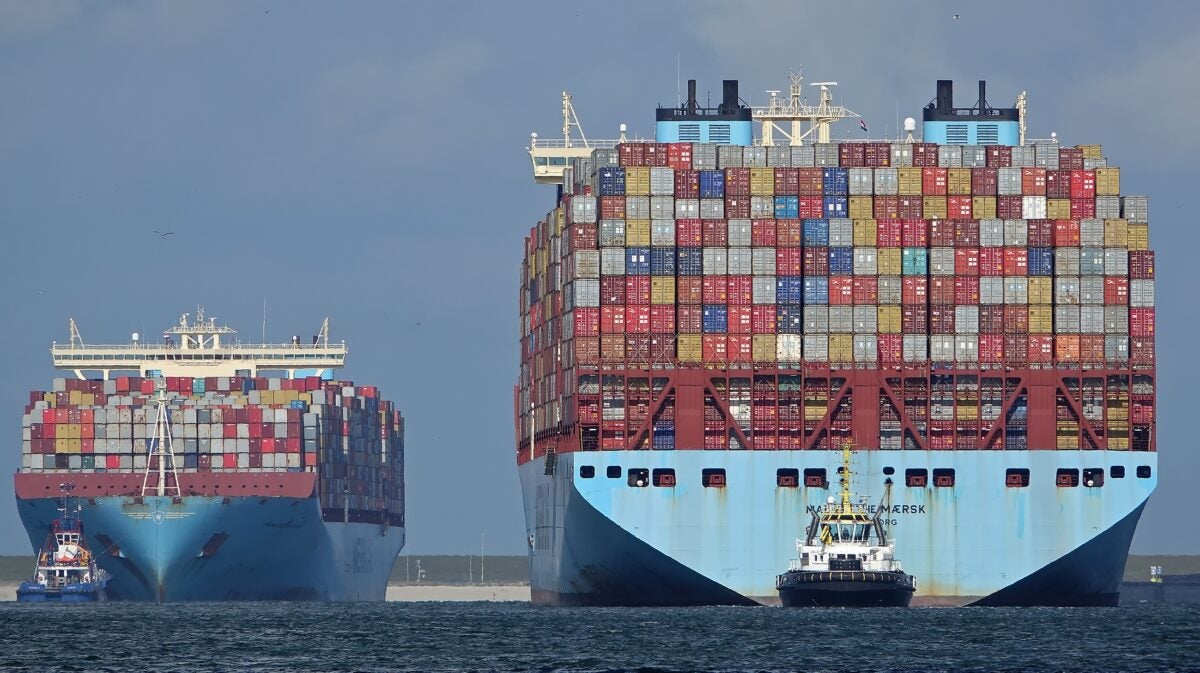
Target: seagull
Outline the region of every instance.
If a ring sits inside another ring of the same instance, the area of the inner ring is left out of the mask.
[[[960,15],[958,14],[954,14],[952,18],[955,20],[956,20],[960,19]]]
[[[160,238],[164,238],[171,235],[175,235],[173,231],[161,232],[157,230],[154,230],[153,233],[157,234]]]

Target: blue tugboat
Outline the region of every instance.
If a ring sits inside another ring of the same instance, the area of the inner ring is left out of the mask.
[[[17,590],[17,602],[95,602],[105,600],[109,575],[97,567],[94,557],[86,545],[82,522],[78,515],[82,508],[66,500],[59,509],[61,515],[52,522],[51,530],[38,554],[34,575],[20,584]],[[60,488],[68,495],[74,484],[63,484]]]

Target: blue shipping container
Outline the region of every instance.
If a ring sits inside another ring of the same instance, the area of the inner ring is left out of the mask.
[[[823,173],[823,194],[826,196],[848,196],[848,170],[845,168],[831,167],[825,167]]]
[[[923,248],[905,247],[902,251],[902,271],[903,275],[926,275],[928,266],[928,256],[927,249]]]
[[[828,304],[829,282],[827,277],[812,276],[814,277],[804,277],[804,304],[823,305]]]
[[[728,313],[727,306],[721,305],[704,305],[703,310],[703,333],[727,333]]]
[[[650,248],[646,247],[631,247],[626,249],[626,275],[650,275]]]
[[[677,274],[681,276],[701,276],[703,273],[703,248],[699,247],[680,247],[676,249],[676,264]]]
[[[776,278],[776,304],[801,304],[804,300],[804,279],[800,276],[781,276]]]
[[[781,304],[776,306],[777,316],[777,332],[785,334],[799,334],[803,333],[803,314],[801,305],[791,304]]]
[[[798,196],[776,196],[774,199],[774,206],[775,218],[780,219],[795,219],[799,217],[798,208]]]
[[[848,196],[825,196],[823,200],[824,204],[824,214],[830,218],[843,218],[847,216],[848,210]]]
[[[723,171],[715,170],[702,170],[699,174],[699,194],[700,198],[724,198],[725,194],[725,177]]]
[[[824,247],[829,245],[829,222],[825,219],[807,219],[803,221],[803,246],[808,247]]]
[[[622,167],[606,167],[599,170],[599,194],[603,196],[621,196],[625,195],[625,169]]]
[[[675,248],[651,248],[651,275],[662,276],[671,276],[675,275]]]
[[[838,246],[829,248],[829,273],[831,276],[842,275],[852,275],[854,263],[854,248]]]
[[[1028,248],[1028,274],[1031,276],[1052,276],[1054,264],[1054,249],[1043,247]]]

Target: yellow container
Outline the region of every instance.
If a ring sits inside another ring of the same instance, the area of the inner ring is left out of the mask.
[[[1102,157],[1102,146],[1097,144],[1091,144],[1087,145],[1077,145],[1076,148],[1082,151],[1082,156],[1085,158],[1097,159]]]
[[[826,415],[828,411],[828,400],[822,396],[814,398],[810,398],[806,397],[804,403],[804,410],[805,420],[816,421],[822,420]]]
[[[979,410],[976,403],[965,403],[960,399],[956,407],[955,416],[957,420],[970,421],[978,420],[979,416]]]
[[[1053,332],[1053,309],[1051,304],[1031,304],[1028,308],[1028,324],[1030,333],[1048,334]]]
[[[1069,199],[1046,199],[1047,219],[1071,219],[1071,204]]]
[[[857,247],[875,247],[877,243],[877,222],[873,219],[857,219],[853,221],[853,245]]]
[[[686,362],[702,362],[702,335],[694,334],[679,334],[677,340],[677,359]]]
[[[69,404],[73,406],[79,406],[81,402],[81,392],[77,390],[68,392]]]
[[[626,221],[625,245],[632,247],[636,246],[641,247],[649,247],[651,244],[651,221],[648,219],[630,219]]]
[[[898,177],[898,194],[904,196],[916,196],[922,194],[922,168],[918,167],[913,168],[905,167],[901,167],[897,169]]]
[[[1133,250],[1149,250],[1149,233],[1147,224],[1129,224],[1127,228],[1128,249]]]
[[[625,191],[626,195],[650,195],[650,167],[625,167]]]
[[[553,212],[553,220],[554,224],[553,235],[560,236],[565,223],[564,212],[562,208],[556,208]]]
[[[1048,276],[1032,276],[1027,279],[1028,297],[1028,303],[1033,304],[1053,304],[1053,279]]]
[[[72,438],[67,440],[67,453],[78,454],[82,453],[82,443],[80,438]]]
[[[851,219],[870,219],[874,217],[874,210],[873,198],[870,196],[849,196],[849,204],[848,213]]]
[[[1104,227],[1104,247],[1128,247],[1129,238],[1128,233],[1128,224],[1126,220],[1122,219],[1105,220]]]
[[[886,247],[877,249],[877,270],[879,275],[892,275],[897,276],[902,274],[902,249],[894,247]]]
[[[51,408],[55,407],[56,398],[54,392],[46,392],[43,396],[43,401],[47,403]]]
[[[829,361],[832,363],[849,363],[853,362],[853,335],[847,334],[831,334],[829,337]]]
[[[974,219],[992,219],[997,217],[997,199],[993,196],[976,196],[972,198],[972,215]]]
[[[676,280],[674,276],[651,276],[651,303],[658,305],[670,305],[675,303],[676,285]]]
[[[879,333],[888,334],[897,334],[901,333],[902,320],[901,306],[897,305],[879,305],[877,311],[877,328]]]
[[[947,198],[944,196],[923,196],[923,215],[925,219],[947,219]]]
[[[64,426],[67,432],[66,437],[69,439],[77,439],[81,438],[81,425],[77,423],[71,423]]]
[[[971,168],[949,168],[947,178],[947,195],[971,195]]]
[[[774,194],[774,168],[758,167],[750,169],[750,185],[751,195],[770,196]]]
[[[1096,196],[1116,196],[1120,194],[1120,169],[1116,167],[1096,168]]]
[[[752,348],[753,360],[756,362],[771,362],[775,361],[777,356],[776,347],[776,335],[772,334],[757,334],[752,336]]]

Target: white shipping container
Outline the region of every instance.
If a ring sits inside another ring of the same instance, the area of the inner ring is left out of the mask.
[[[938,154],[938,166],[944,168],[957,168],[963,166],[962,157],[962,146],[952,145],[942,145],[937,148]]]
[[[1080,245],[1088,247],[1099,247],[1104,245],[1104,233],[1105,227],[1103,219],[1093,218],[1089,218],[1080,220]]]
[[[670,196],[674,195],[674,169],[667,167],[650,167],[650,194],[653,196]]]
[[[650,199],[650,217],[653,219],[664,219],[673,218],[675,211],[675,199],[670,196],[652,196]]]
[[[703,257],[702,270],[704,275],[728,275],[728,260],[727,249],[723,247],[705,247],[703,250]]]
[[[1077,305],[1060,305],[1054,306],[1054,327],[1056,333],[1069,334],[1076,334],[1080,332],[1080,307]]]
[[[596,223],[598,211],[596,197],[592,196],[573,196],[571,199],[571,207],[572,223]]]
[[[727,245],[730,247],[748,247],[752,245],[752,228],[750,219],[729,219],[727,226]]]
[[[1055,249],[1055,273],[1066,276],[1078,276],[1080,272],[1080,263],[1079,248],[1071,247],[1061,247]]]
[[[773,274],[769,275],[757,275],[752,278],[752,299],[754,304],[761,305],[771,305],[776,303],[776,277]],[[772,255],[772,265],[774,264]]]
[[[874,333],[866,334],[858,334],[856,333],[853,338],[853,358],[855,362],[866,363],[878,362],[878,346],[877,337]]]
[[[1025,277],[1004,276],[1004,303],[1016,305],[1028,304],[1028,279]]]
[[[955,273],[955,249],[952,247],[934,247],[929,249],[928,263],[930,275],[937,276],[953,276]]]
[[[852,167],[848,169],[848,191],[850,196],[869,196],[873,194],[874,184],[873,169],[860,167]]]
[[[600,283],[599,279],[580,279],[573,282],[575,290],[574,293],[575,305],[579,307],[598,308],[600,305]]]
[[[1106,275],[1115,276],[1128,276],[1128,249],[1123,247],[1117,248],[1112,247],[1104,249],[1104,270]]]
[[[991,277],[985,276],[980,278],[980,304],[991,305],[997,305],[1005,303],[1004,298],[1004,277]]]
[[[1050,169],[1059,169],[1059,146],[1056,142],[1048,144],[1038,144],[1034,146],[1035,152],[1035,166]]]
[[[1113,362],[1122,362],[1128,360],[1129,346],[1129,335],[1105,335],[1105,360]]]
[[[623,219],[602,219],[599,225],[599,244],[602,246],[624,246],[625,242],[626,221]]]
[[[797,334],[776,334],[776,357],[781,362],[799,362],[803,359],[803,355],[805,350],[805,338]],[[827,343],[825,349],[827,359]]]
[[[973,334],[967,335],[959,334],[954,337],[955,347],[955,361],[962,363],[973,363],[978,361],[978,336]]]
[[[1120,200],[1119,196],[1098,196],[1095,198],[1096,206],[1096,219],[1104,220],[1111,219],[1117,219],[1121,217]]]
[[[696,170],[715,170],[718,168],[717,157],[717,145],[706,143],[694,143],[692,147],[692,168]]]
[[[963,167],[986,167],[986,147],[977,145],[967,145],[962,147],[962,159]]]
[[[766,167],[767,163],[767,148],[760,145],[758,146],[747,146],[743,148],[743,162],[746,167]]]
[[[1078,276],[1059,276],[1055,278],[1055,289],[1054,302],[1058,305],[1078,305],[1080,302],[1080,282]]]
[[[1024,167],[1034,167],[1035,163],[1034,146],[1015,146],[1011,148],[1012,152],[1011,166],[1019,168]]]
[[[1131,279],[1129,282],[1130,306],[1134,308],[1151,308],[1155,306],[1154,295],[1154,280],[1147,280]]]
[[[626,251],[624,247],[602,247],[600,251],[601,257],[601,275],[624,275],[626,264]]]
[[[828,337],[826,334],[807,334],[802,337],[803,351],[808,361],[829,361]],[[777,354],[782,348],[781,340],[784,336],[791,337],[797,337],[801,335],[777,335]],[[799,360],[799,356],[791,356],[793,346],[788,348],[789,357],[785,359],[789,362],[795,362]],[[784,361],[784,357],[780,356],[779,360]]]
[[[931,361],[936,362],[955,362],[955,337],[952,335],[930,334],[929,339],[929,356]]]
[[[877,168],[874,172],[874,192],[878,195],[898,195],[898,171],[894,168]]]
[[[955,331],[960,334],[974,334],[979,332],[979,309],[977,305],[957,305],[955,308]]]
[[[710,219],[719,219],[723,217],[724,207],[724,199],[675,199],[675,219],[694,219],[703,217],[705,212],[717,212]]]
[[[878,303],[882,305],[896,305],[902,303],[902,279],[898,276],[879,276],[877,283],[877,293]]]
[[[1084,247],[1080,249],[1080,275],[1103,275],[1105,258],[1104,249],[1100,247]]]
[[[805,306],[803,313],[803,332],[806,334],[824,334],[829,332],[829,306]]]
[[[729,275],[751,275],[752,271],[752,249],[748,247],[729,247],[727,254],[727,271]]]
[[[1012,247],[1026,247],[1028,244],[1028,224],[1026,219],[1008,219],[1004,221],[1004,245]]]
[[[1129,331],[1129,312],[1127,307],[1123,306],[1104,306],[1104,332],[1107,334],[1127,334]]]
[[[599,250],[581,250],[574,253],[575,278],[599,278],[600,272],[600,254]]]
[[[853,331],[856,333],[876,333],[878,330],[877,324],[878,306],[873,304],[868,305],[857,305],[853,307],[853,320],[854,326]]]
[[[718,168],[743,167],[743,147],[739,145],[717,145],[717,154]]]
[[[814,148],[811,144],[810,145],[794,146],[790,147],[791,155],[791,167],[815,167],[815,155]]]
[[[849,247],[853,246],[853,224],[852,220],[844,218],[829,218],[829,247]]]
[[[760,247],[752,249],[752,273],[757,276],[774,276],[776,273],[776,248],[768,248]]]
[[[1046,219],[1046,196],[1023,196],[1022,211],[1024,219]]]
[[[767,147],[767,165],[770,167],[790,167],[790,160],[791,154],[788,145],[773,145]]]
[[[675,244],[676,230],[674,219],[659,219],[651,221],[651,245],[657,247],[673,247]]]
[[[1004,246],[1004,235],[1005,227],[1003,219],[980,219],[980,245],[983,247],[1000,247]]]
[[[817,167],[835,167],[839,165],[839,156],[838,145],[835,143],[816,143],[814,146],[814,162]]]
[[[1104,332],[1104,307],[1100,305],[1084,305],[1080,307],[1080,332],[1086,334],[1099,334]]]
[[[1079,284],[1080,303],[1084,305],[1104,305],[1104,277],[1100,276],[1081,276]]]
[[[1014,196],[1022,194],[1022,176],[1020,167],[1000,167],[998,170],[998,195],[1005,196]]]
[[[912,148],[910,143],[891,143],[891,158],[890,165],[894,167],[912,167]]]
[[[878,273],[877,260],[877,249],[873,247],[860,247],[854,249],[853,272],[856,275],[862,275],[873,276]]]
[[[750,200],[750,216],[754,219],[758,219],[773,218],[775,215],[774,196],[751,195]]]
[[[854,332],[854,315],[852,306],[828,306],[829,318],[829,333],[844,333],[846,334]]]

